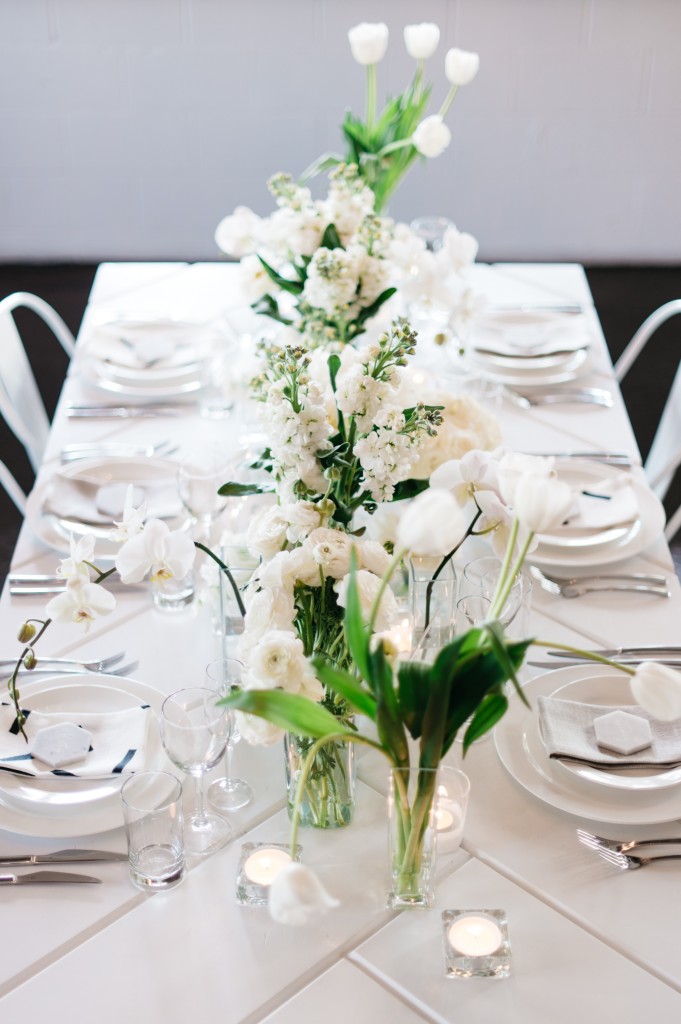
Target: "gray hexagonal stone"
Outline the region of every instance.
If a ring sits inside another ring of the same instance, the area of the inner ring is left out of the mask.
[[[652,735],[649,722],[645,719],[621,710],[616,710],[594,719],[593,723],[598,745],[624,755],[629,755],[649,747],[652,743]]]
[[[53,768],[58,768],[84,759],[90,749],[92,737],[90,732],[71,723],[60,723],[39,729],[34,738],[31,750],[32,757]]]

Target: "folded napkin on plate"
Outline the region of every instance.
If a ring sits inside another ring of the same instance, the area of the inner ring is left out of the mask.
[[[582,490],[577,496],[564,524],[560,527],[560,531],[580,529],[605,529],[633,522],[639,517],[639,508],[636,493],[627,474],[623,473],[614,477],[595,482]]]
[[[3,701],[0,705],[0,770],[38,778],[70,777],[95,779],[142,770],[145,765],[147,733],[153,714],[148,704],[118,712],[100,713],[88,712],[48,713],[25,709],[26,720],[24,727],[28,740],[28,744],[18,730],[14,706]],[[67,722],[86,729],[91,735],[91,749],[84,759],[54,770],[31,756],[32,740],[41,728]]]
[[[104,359],[122,368],[133,370],[181,368],[205,354],[205,348],[215,340],[215,331],[210,325],[190,324],[170,321],[166,323],[114,323],[101,325],[94,330],[84,350],[88,354]]]
[[[52,479],[50,488],[44,504],[44,511],[59,517],[97,526],[110,526],[114,520],[122,519],[125,497],[128,485],[124,483],[99,485],[85,480],[72,478],[56,473]],[[133,502],[136,508],[143,501],[147,504],[147,518],[168,518],[179,515],[182,509],[175,482],[173,478],[161,478],[153,481],[135,484]]]
[[[665,722],[654,719],[638,705],[623,707],[619,709],[641,718],[649,722],[653,738],[652,745],[636,753],[624,755],[603,748],[598,745],[593,724],[593,720],[618,709],[610,706],[593,705],[539,696],[538,701],[539,723],[543,742],[550,758],[571,760],[598,767],[610,769],[620,767],[673,767],[681,765],[681,721]]]

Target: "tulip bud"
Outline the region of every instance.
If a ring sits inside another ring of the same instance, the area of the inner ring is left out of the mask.
[[[29,649],[26,653],[23,660],[23,666],[28,670],[34,669],[37,663],[37,659],[33,650]]]
[[[430,115],[420,122],[412,135],[412,143],[420,154],[428,158],[434,158],[440,155],[447,147],[451,140],[451,133],[440,115]]]
[[[445,73],[448,80],[452,85],[461,86],[468,84],[475,78],[479,67],[479,57],[477,53],[464,51],[453,47],[447,52],[445,60]]]
[[[663,721],[670,721],[681,718],[681,675],[670,667],[659,663],[645,662],[636,668],[635,675],[630,681],[632,693],[639,704],[652,716]]]
[[[437,25],[432,23],[421,23],[414,25],[406,26],[404,30],[405,46],[410,57],[417,60],[425,60],[432,56],[438,45],[440,37],[440,31]]]
[[[277,876],[270,889],[268,903],[271,917],[278,922],[291,925],[303,925],[309,920],[339,905],[339,901],[329,895],[316,875],[303,864],[292,862],[284,867]]]
[[[18,638],[19,642],[25,644],[31,641],[36,634],[36,626],[29,622],[24,622],[18,632]]]
[[[348,37],[353,57],[361,65],[369,65],[376,64],[382,60],[387,49],[388,41],[388,27],[383,23],[361,23],[349,30]]]
[[[533,534],[555,529],[563,522],[574,499],[572,490],[568,484],[550,476],[538,476],[528,474],[521,477],[516,486],[514,510],[520,523]]]

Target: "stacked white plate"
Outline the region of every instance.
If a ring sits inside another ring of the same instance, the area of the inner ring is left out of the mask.
[[[104,832],[122,825],[120,789],[126,775],[113,775],[109,778],[85,779],[65,776],[45,779],[31,778],[2,771],[0,775],[0,828],[26,836],[52,838],[67,838]],[[88,673],[75,673],[21,683],[21,707],[49,713],[115,713],[148,704],[157,715],[164,698],[160,692],[146,684],[129,678]],[[151,719],[146,741],[145,771],[163,767],[164,756],[156,721]]]
[[[545,386],[571,381],[587,368],[591,338],[582,315],[539,310],[490,310],[476,320],[469,340],[467,353],[470,363],[489,378],[509,386],[522,387]]]
[[[214,325],[173,319],[159,320],[133,320],[117,319],[97,324],[83,349],[83,374],[91,383],[107,391],[142,400],[178,397],[199,390],[205,383],[211,359],[220,341],[221,335]]]
[[[505,768],[522,787],[547,804],[571,814],[599,822],[639,825],[667,822],[681,818],[681,768],[642,768],[612,771],[550,758],[542,741],[537,704],[538,696],[552,697],[615,708],[635,704],[627,678],[615,668],[588,664],[562,668],[535,678],[525,685],[524,692],[530,704],[530,709],[515,695],[510,698],[508,711],[494,732],[496,749]]]
[[[539,545],[532,555],[532,560],[548,568],[576,570],[615,563],[636,555],[656,540],[664,530],[665,516],[663,505],[649,487],[641,470],[635,467],[624,475],[620,467],[598,463],[592,460],[562,459],[555,461],[558,477],[586,496],[591,496],[592,505],[604,507],[604,513],[600,518],[602,525],[581,527],[578,519],[547,533],[539,535]],[[625,503],[627,510],[620,519],[616,511],[608,521],[607,504],[614,501],[618,483],[628,499]]]

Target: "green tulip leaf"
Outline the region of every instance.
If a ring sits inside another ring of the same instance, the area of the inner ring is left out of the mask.
[[[349,673],[338,669],[322,656],[316,656],[312,662],[318,678],[326,688],[329,688],[345,699],[356,713],[364,715],[372,720],[376,719],[376,699]]]
[[[280,690],[239,690],[218,702],[220,705],[264,718],[276,726],[292,733],[313,738],[320,738],[328,735],[345,734],[349,737],[355,736],[355,731],[343,725],[339,719],[321,705],[299,694],[293,694]]]

